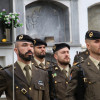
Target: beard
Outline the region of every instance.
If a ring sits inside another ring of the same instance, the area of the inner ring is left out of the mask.
[[[100,56],[100,50],[96,50],[93,48],[92,47],[91,51],[93,54],[98,55]],[[100,48],[99,47],[99,49],[100,49]]]
[[[41,59],[45,58],[45,55],[36,55],[37,57]]]
[[[45,58],[46,54],[47,53],[39,53],[35,51],[34,52],[36,57],[40,58],[41,59]]]
[[[62,65],[66,65],[64,66],[69,65],[70,61],[64,61],[58,60],[58,63]]]
[[[23,59],[25,61],[31,61],[33,57],[33,55],[32,51],[29,50],[29,51],[24,54],[22,54],[18,49],[19,55],[19,57]],[[32,53],[32,55],[28,55],[27,57],[25,56],[29,53]]]

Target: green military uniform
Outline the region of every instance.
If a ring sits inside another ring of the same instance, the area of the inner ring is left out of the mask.
[[[49,76],[50,90],[50,100],[67,100],[66,96],[67,92],[66,94],[67,90],[67,86],[70,78],[70,69],[71,67],[68,61],[66,64],[64,64],[64,67],[62,67],[63,63],[62,65],[59,61],[59,64],[57,58],[56,61],[57,59],[57,64],[52,65],[51,70],[49,71],[48,70]],[[68,44],[64,43],[59,43],[61,44],[55,44],[53,47],[53,49],[54,55],[57,51],[57,55],[58,54],[57,50],[58,51],[61,49],[66,48],[70,49],[70,46]],[[50,72],[50,71],[51,71],[51,75]],[[65,52],[64,50],[63,52]]]
[[[93,61],[90,61],[92,60],[88,57],[80,66],[83,68],[85,75],[84,81],[86,85],[85,100],[100,100],[100,72],[97,68],[95,64],[94,65]],[[77,88],[78,73],[77,75],[78,69],[78,67],[73,67],[71,73],[72,71],[72,78],[69,84],[68,88],[67,92],[68,90],[67,94],[69,99],[67,100],[75,100],[74,96],[75,90],[76,86]]]
[[[79,79],[78,80],[79,76],[79,73],[78,75],[79,70],[79,66],[80,64],[80,66],[83,70],[84,78],[83,77],[85,89],[84,96],[84,100],[100,100],[100,64],[99,66],[100,62],[99,59],[98,61],[100,55],[98,53],[98,56],[96,54],[96,57],[93,56],[93,58],[91,55],[94,55],[94,54],[91,49],[90,49],[91,54],[90,55],[88,58],[78,65],[76,64],[73,68],[72,66],[71,75],[71,79],[68,86],[67,91],[67,100],[76,100],[75,97],[75,91],[77,90]],[[91,40],[98,41],[100,40],[100,32],[91,30],[92,31],[88,31],[85,36],[86,41],[87,40]],[[95,41],[95,45],[93,46],[97,45]],[[92,41],[87,42],[89,43]],[[98,42],[97,42],[98,44],[100,43]],[[99,44],[98,47],[99,49]],[[90,47],[91,48],[91,47],[89,44]],[[97,60],[97,56],[98,58]]]
[[[32,78],[30,84],[28,84],[28,81],[27,81],[25,76],[21,69],[21,68],[17,62],[14,65],[15,69],[14,67],[14,76],[18,82],[20,84],[24,87],[22,88],[25,88],[27,92],[33,100],[49,100],[49,95],[48,80],[48,76],[46,71],[39,69],[38,69],[32,65]],[[2,93],[4,90],[7,98],[7,100],[13,100],[13,83],[11,76],[10,78],[9,75],[4,71],[6,70],[0,70],[0,95],[2,95]],[[15,96],[14,94],[15,99],[14,100],[28,100],[24,94],[23,95],[19,87],[20,86],[15,85],[17,84],[15,82],[14,87],[15,91],[14,92]],[[12,74],[12,64],[11,66],[7,68]]]
[[[85,51],[81,52],[80,51],[78,55],[75,55],[73,64],[80,62],[79,61],[79,56],[83,62],[89,55],[89,52],[87,48]]]
[[[50,94],[51,100],[55,100],[54,99],[56,96],[57,100],[67,100],[66,98],[67,86],[69,81],[70,75],[69,77],[70,73],[69,75],[70,71],[70,64],[69,67],[69,71],[67,76],[65,76],[63,72],[58,65],[54,65],[52,68],[52,82],[50,82],[51,86],[50,90]]]

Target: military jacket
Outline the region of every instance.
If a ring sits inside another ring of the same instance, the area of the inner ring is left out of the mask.
[[[29,85],[28,83],[25,76],[24,75],[20,67],[17,62],[14,65],[15,69],[14,67],[14,79],[15,77],[18,82],[19,83],[23,86],[24,90],[25,88],[27,92],[33,100],[49,100],[49,91],[48,80],[48,76],[46,71],[39,69],[38,69],[32,65],[32,77],[31,82]],[[16,85],[16,83],[14,83],[14,90],[16,91],[13,91],[13,82],[11,77],[9,77],[9,75],[4,71],[6,70],[0,70],[0,96],[4,90],[7,98],[7,100],[13,100],[13,93],[15,93],[14,96],[14,100],[28,100],[24,94],[23,95],[20,89],[19,86]],[[12,64],[8,69],[12,74]]]
[[[80,65],[83,69],[85,77],[84,80],[86,86],[85,95],[84,93],[85,100],[100,100],[100,72],[94,64],[90,59],[89,57]],[[77,86],[78,74],[77,76],[78,69],[79,68],[75,66],[73,67],[71,73],[72,71],[72,77],[70,82],[69,83],[67,90],[67,94],[68,100],[75,100],[74,96],[75,90]]]
[[[66,97],[66,91],[67,93],[66,89],[67,91],[67,87],[69,80],[69,76],[65,76],[63,72],[61,70],[57,65],[55,65],[52,67],[52,82],[50,81],[50,87],[51,85],[50,90],[50,94],[51,100],[55,100],[54,99],[56,96],[57,100],[67,100]],[[49,81],[50,80],[51,80],[50,78]]]
[[[50,62],[46,60],[45,62],[45,66],[43,67],[39,66],[33,57],[32,62],[33,65],[34,63],[34,66],[39,67],[37,68],[44,69],[45,70],[49,68],[50,64]]]

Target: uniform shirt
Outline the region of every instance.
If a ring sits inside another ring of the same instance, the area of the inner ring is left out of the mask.
[[[41,63],[43,63],[45,66],[45,58],[43,62],[41,62],[34,57],[34,58],[38,65]]]
[[[66,72],[67,77],[69,74],[69,66],[68,64],[65,68]],[[64,68],[63,69],[60,65],[59,67],[61,70],[61,72]]]
[[[17,61],[21,68],[25,76],[26,76],[26,72],[24,68],[27,64],[25,64],[23,62]],[[30,62],[28,65],[30,66],[29,71],[31,77],[32,75],[32,64]]]
[[[93,62],[97,68],[98,69],[99,69],[99,65],[98,67],[99,61],[94,58],[90,56],[89,57]]]

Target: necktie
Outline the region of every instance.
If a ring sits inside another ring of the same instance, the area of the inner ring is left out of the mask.
[[[29,67],[31,66],[27,65],[24,67],[24,68],[26,72],[26,78],[29,84],[30,84],[31,78],[29,71]]]
[[[66,76],[67,72],[64,68],[62,71],[63,72],[65,77],[67,77],[67,74]]]
[[[38,64],[43,68],[45,68],[45,65],[42,63]]]

